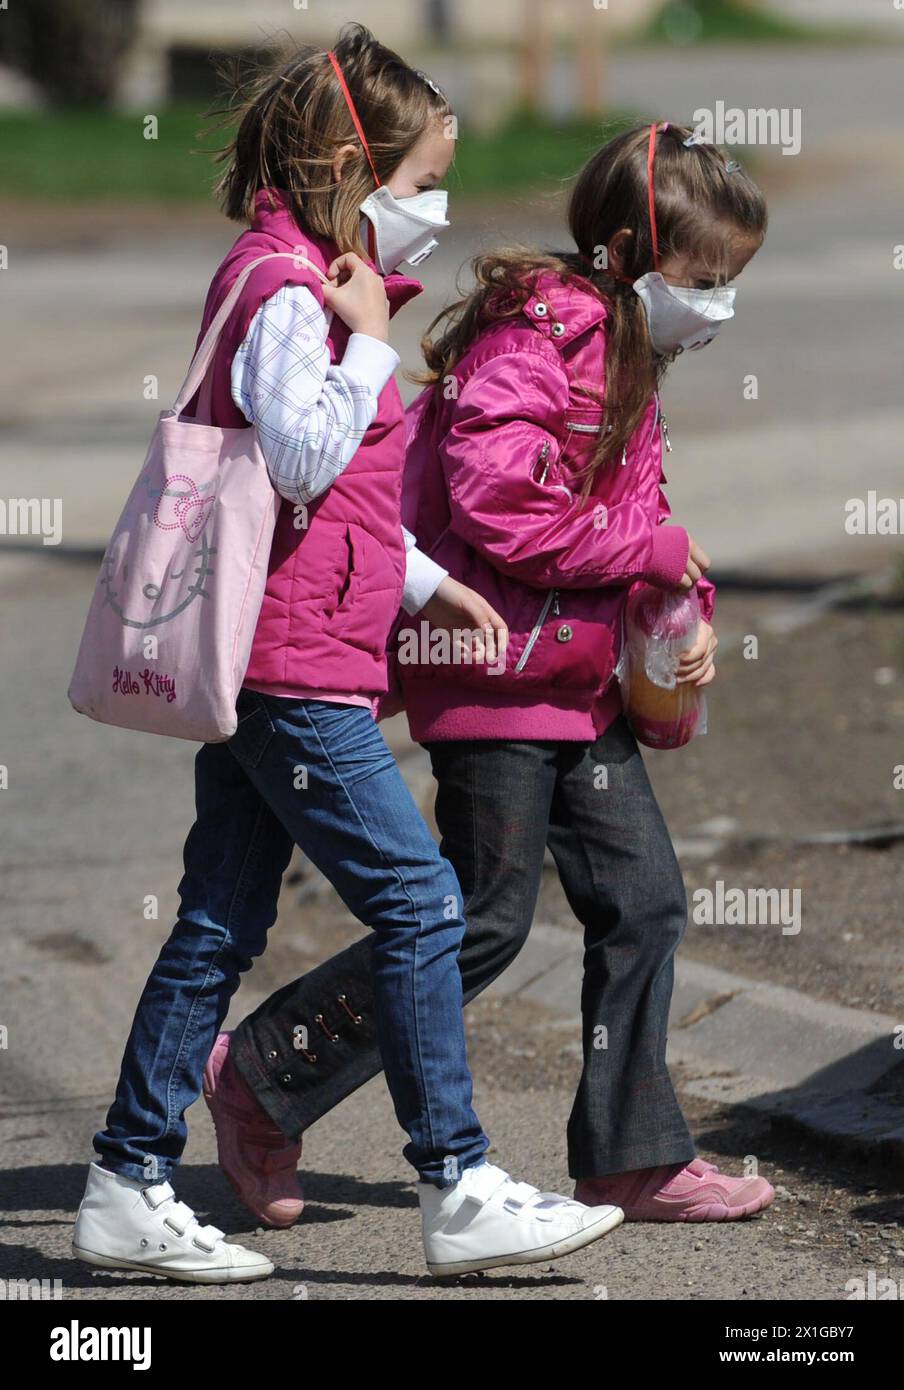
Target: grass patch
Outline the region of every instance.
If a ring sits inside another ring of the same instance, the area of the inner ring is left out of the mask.
[[[489,196],[539,188],[548,191],[551,182],[574,177],[591,154],[620,131],[639,123],[638,115],[619,112],[595,120],[585,119],[553,123],[529,114],[514,115],[498,130],[490,134],[462,133],[448,182],[450,189],[475,196]]]
[[[804,43],[868,41],[873,37],[861,28],[802,24],[740,0],[667,0],[633,42],[687,45],[710,42],[729,43]]]
[[[107,113],[78,110],[37,113],[0,112],[0,191],[3,195],[75,202],[94,200],[188,202],[210,199],[218,168],[210,157],[225,138],[221,133],[197,139],[205,123],[196,107],[171,106],[158,111],[158,139],[144,139],[142,115],[135,113]],[[574,176],[591,153],[615,133],[635,123],[637,117],[618,112],[603,119],[553,123],[529,115],[513,116],[498,130],[490,134],[462,132],[448,183],[451,191],[481,197],[549,187],[549,182]]]
[[[0,190],[3,194],[55,200],[78,201],[98,199],[180,201],[208,198],[216,174],[210,158],[195,152],[202,148],[196,136],[203,123],[197,109],[189,105],[167,107],[158,112],[158,139],[144,139],[142,114],[86,111],[78,109],[39,113],[0,113]],[[215,149],[218,141],[211,138],[206,148]]]

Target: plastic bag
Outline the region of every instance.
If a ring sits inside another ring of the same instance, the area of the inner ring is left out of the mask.
[[[631,591],[626,606],[623,646],[616,673],[622,689],[623,705],[632,730],[639,743],[652,748],[669,749],[684,746],[694,737],[705,734],[707,725],[706,699],[701,689],[687,683],[677,684],[676,677],[681,652],[692,646],[696,639],[701,614],[696,589],[678,593],[643,584]]]

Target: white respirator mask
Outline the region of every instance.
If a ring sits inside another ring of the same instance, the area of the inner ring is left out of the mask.
[[[660,261],[655,207],[654,162],[659,123],[654,121],[650,129],[647,159],[647,179],[649,214],[654,270],[633,281],[633,288],[644,305],[652,346],[661,355],[703,347],[716,336],[722,323],[734,315],[735,288],[717,287],[704,290],[672,285],[665,281],[659,270]],[[693,136],[682,142],[686,146],[696,142]],[[731,172],[739,167],[735,162],[725,167]],[[666,120],[660,128],[665,132],[670,123]]]
[[[667,284],[659,272],[650,272],[633,282],[633,288],[643,303],[654,350],[662,355],[685,349],[693,350],[704,346],[716,336],[722,323],[734,315],[735,288],[724,287],[701,290]]]
[[[429,190],[404,198],[397,198],[384,184],[372,192],[360,206],[362,216],[362,242],[368,243],[367,223],[373,231],[373,258],[383,276],[392,273],[402,261],[417,267],[430,256],[439,244],[434,234],[450,225],[446,218],[448,195],[444,190]]]

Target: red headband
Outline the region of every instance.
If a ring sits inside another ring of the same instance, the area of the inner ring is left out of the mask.
[[[658,123],[654,122],[651,126],[650,131],[647,166],[649,214],[654,270],[658,272],[660,263],[655,211],[654,174],[653,170]],[[662,125],[663,132],[669,128],[669,122],[665,121]]]
[[[371,155],[366,137],[351,94],[338,61],[333,51],[329,51],[327,55],[334,69],[349,112],[367,158],[377,187],[381,187],[382,185]]]
[[[653,170],[656,142],[656,137],[659,126],[659,122],[654,122],[650,128],[647,164],[648,194],[648,205],[654,270],[658,271],[660,263],[658,239],[655,212],[655,199]],[[610,272],[617,279],[626,283],[633,283],[632,277]],[[669,128],[670,122],[666,121],[660,126],[663,132]]]

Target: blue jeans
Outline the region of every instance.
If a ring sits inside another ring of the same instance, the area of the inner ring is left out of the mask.
[[[441,856],[368,709],[270,696],[242,689],[237,705],[238,729],[228,743],[203,745],[196,758],[197,819],[186,840],[179,918],[152,971],[138,1005],[106,1129],[95,1136],[94,1145],[106,1165],[125,1176],[152,1181],[168,1181],[187,1141],[184,1111],[200,1094],[203,1069],[241,976],[265,948],[267,932],[276,919],[278,893],[295,842],[330,881],[350,910],[371,929],[375,1035],[398,1121],[411,1140],[402,1151],[424,1180],[448,1186],[463,1168],[483,1162],[488,1143],[472,1107],[472,1083],[467,1063],[458,954],[464,931],[461,888],[450,864]],[[327,1026],[299,1038],[308,1051],[331,1046]]]
[[[585,952],[582,999],[584,1066],[568,1125],[569,1174],[578,1179],[691,1161],[696,1152],[665,1061],[674,954],[687,926],[686,894],[678,862],[634,737],[621,717],[591,744],[495,740],[438,742],[428,745],[437,785],[436,820],[442,836],[441,849],[453,865],[465,895],[467,929],[459,959],[465,1004],[508,967],[527,940],[541,883],[545,848],[549,846],[572,911],[584,928]],[[380,1055],[367,1024],[372,1002],[372,966],[365,937],[273,995],[235,1029],[230,1047],[233,1061],[263,1107],[287,1136],[297,1136],[380,1070]],[[325,1015],[332,1019],[337,1042],[309,1057],[286,1044],[290,1027]],[[357,1024],[341,1008],[339,999],[352,999]],[[598,777],[606,769],[605,791]]]

